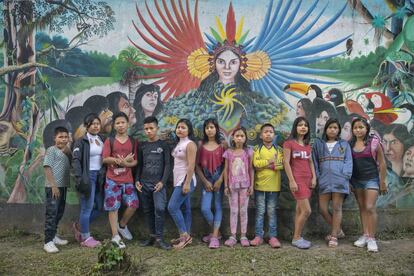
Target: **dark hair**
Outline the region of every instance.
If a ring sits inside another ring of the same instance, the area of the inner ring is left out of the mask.
[[[355,118],[352,122],[351,126],[352,136],[350,141],[349,142],[352,148],[353,148],[355,144],[357,139],[353,132],[353,130],[355,123],[360,122],[364,124],[367,129],[366,135],[365,136],[363,140],[366,146],[370,136],[370,131],[371,127],[367,120],[365,118],[359,117],[360,118]]]
[[[306,117],[310,116],[310,115],[312,111],[312,101],[308,98],[304,98],[300,99],[297,103],[297,104],[301,103],[302,105],[303,110],[304,108],[305,115]]]
[[[296,140],[297,140],[298,136],[297,127],[300,122],[305,122],[308,128],[308,132],[305,135],[303,140],[306,146],[307,145],[310,143],[310,130],[309,121],[304,117],[297,117],[294,122],[292,128],[289,138],[289,139]]]
[[[54,130],[54,134],[55,138],[59,133],[65,133],[69,134],[69,132],[67,128],[62,126],[59,126],[55,128]]]
[[[337,124],[339,130],[337,135],[336,140],[340,140],[339,139],[341,132],[341,126],[338,119],[334,118],[329,118],[324,127],[324,129],[322,137],[323,140],[327,141],[328,139],[326,132],[330,125],[333,124]]]
[[[316,132],[316,118],[320,116],[320,114],[324,111],[326,111],[330,119],[331,118],[336,118],[337,116],[336,108],[333,105],[326,101],[320,98],[315,98],[313,101],[312,107],[312,111],[309,118],[310,123],[310,127]]]
[[[94,113],[91,113],[87,114],[84,118],[84,119],[83,123],[86,129],[87,129],[92,125],[94,120],[97,119],[101,124],[101,121],[98,115],[99,114]]]
[[[209,142],[208,141],[208,137],[205,130],[208,125],[209,124],[213,124],[216,130],[215,139],[216,143],[220,144],[221,142],[221,135],[219,126],[218,121],[214,118],[209,118],[205,120],[203,124],[203,138],[202,142],[205,143]]]
[[[175,130],[175,132],[177,128],[180,123],[184,123],[188,128],[188,138],[191,140],[195,141],[194,132],[194,131],[191,121],[187,119],[183,118],[179,120],[176,125]]]
[[[245,128],[243,127],[239,127],[235,129],[232,133],[231,137],[232,139],[231,138],[231,143],[230,143],[233,148],[235,147],[235,143],[233,139],[236,132],[241,131],[243,132],[246,138],[245,143],[244,141],[243,147],[244,149],[247,148],[247,132]]]
[[[408,131],[406,126],[401,124],[391,124],[386,127],[384,131],[383,136],[386,134],[391,134],[395,136],[403,145],[404,147],[404,151],[407,150],[409,141],[412,137]]]
[[[135,114],[136,118],[137,126],[140,127],[139,124],[144,121],[145,115],[145,114],[141,105],[141,101],[144,95],[148,92],[156,92],[158,95],[157,104],[152,115],[153,116],[155,116],[159,114],[162,109],[163,105],[161,101],[160,88],[158,85],[152,84],[142,84],[137,90],[135,94],[135,98],[133,104],[134,109],[136,110]]]
[[[55,143],[54,141],[55,133],[54,133],[56,128],[63,127],[72,132],[73,130],[70,123],[66,120],[59,119],[57,120],[51,121],[50,123],[46,125],[43,131],[43,136],[42,138],[44,147],[47,148],[54,145]]]
[[[147,124],[154,123],[158,126],[158,121],[156,117],[154,116],[148,116],[150,117],[146,117],[143,122],[143,124]]]
[[[107,101],[108,100],[109,108],[113,113],[120,112],[119,107],[118,105],[121,98],[123,98],[128,101],[128,97],[123,93],[119,91],[114,91],[116,92],[112,92],[106,96]]]
[[[109,103],[106,97],[99,95],[94,95],[90,97],[84,102],[83,107],[87,109],[89,112],[99,114],[103,111],[109,108]]]
[[[65,115],[65,120],[68,121],[71,126],[72,132],[74,133],[83,122],[84,116],[88,113],[84,113],[87,111],[84,107],[80,106],[76,106],[78,107],[74,107],[68,110]]]
[[[118,112],[114,114],[113,113],[112,120],[112,127],[114,128],[115,123],[116,119],[121,117],[125,118],[128,123],[129,121],[128,116],[123,112]]]
[[[261,132],[265,129],[263,128],[269,127],[273,129],[274,132],[275,130],[275,129],[273,125],[269,123],[266,123],[262,125],[260,129],[260,133]]]

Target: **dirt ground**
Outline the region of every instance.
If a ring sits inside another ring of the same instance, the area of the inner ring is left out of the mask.
[[[313,247],[308,250],[299,250],[292,247],[288,241],[282,241],[282,249],[272,249],[267,245],[263,245],[257,248],[241,248],[239,244],[234,248],[228,248],[222,247],[217,250],[211,250],[199,241],[194,241],[192,245],[180,251],[164,251],[154,248],[143,248],[139,246],[137,241],[127,242],[127,250],[137,268],[131,275],[245,275],[383,275],[414,275],[414,234],[384,236],[379,242],[380,253],[367,253],[365,249],[356,248],[351,245],[355,237],[348,237],[340,242],[340,246],[335,249],[328,248],[322,239],[313,239]],[[96,264],[98,249],[86,249],[81,247],[71,239],[69,245],[62,247],[60,253],[53,255],[46,254],[42,249],[42,239],[40,235],[28,234],[20,232],[8,232],[0,234],[0,275],[84,275],[90,273],[92,267]]]

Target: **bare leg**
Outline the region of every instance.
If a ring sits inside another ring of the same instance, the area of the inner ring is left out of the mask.
[[[376,233],[377,217],[376,207],[376,203],[378,195],[378,190],[374,190],[370,189],[372,190],[365,190],[365,201],[367,229],[367,233],[369,236],[374,238]]]
[[[355,190],[355,194],[358,204],[360,213],[360,217],[363,230],[363,234],[364,234],[368,235],[368,231],[366,218],[366,214],[365,195],[365,191],[362,189],[357,189]]]
[[[110,224],[112,235],[112,237],[115,237],[113,236],[118,235],[117,225],[118,223],[118,210],[114,211],[109,211],[108,214]]]
[[[300,239],[304,225],[306,222],[311,213],[311,209],[310,204],[308,199],[305,199],[301,200],[297,200],[296,207],[295,222],[295,226],[293,239],[295,240]]]
[[[333,208],[332,224],[331,235],[336,238],[338,234],[341,229],[342,213],[342,207],[344,195],[340,193],[333,193],[332,196],[332,210]]]
[[[319,195],[319,209],[322,216],[329,225],[332,225],[332,217],[330,213],[329,212],[329,202],[331,199],[331,193],[326,193],[328,194],[323,194]]]
[[[121,227],[125,227],[129,221],[136,211],[136,208],[134,208],[128,207],[124,212],[123,216],[119,223]]]

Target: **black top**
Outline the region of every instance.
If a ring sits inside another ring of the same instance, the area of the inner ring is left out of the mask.
[[[161,181],[165,186],[169,177],[170,171],[170,151],[168,146],[166,142],[161,140],[153,142],[142,142],[138,148],[138,164],[137,168],[136,181],[140,181],[143,186],[152,190],[154,189],[155,184]]]

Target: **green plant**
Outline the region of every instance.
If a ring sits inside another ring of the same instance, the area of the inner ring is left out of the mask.
[[[121,249],[115,244],[110,240],[104,240],[99,250],[98,257],[98,262],[93,268],[92,274],[101,272],[120,271],[126,271],[130,268],[131,264],[131,258],[127,253],[125,249]]]

